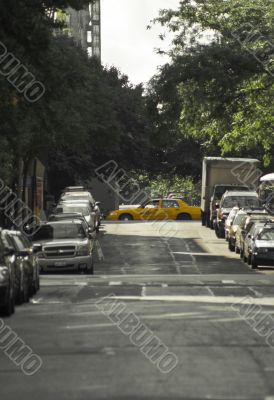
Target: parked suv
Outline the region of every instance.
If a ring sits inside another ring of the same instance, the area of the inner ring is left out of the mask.
[[[12,248],[6,247],[1,239],[1,234],[0,237],[0,311],[5,315],[10,316],[14,312],[15,306],[15,279],[14,264],[12,259],[14,259],[14,251]]]
[[[254,191],[226,191],[222,197],[217,213],[217,220],[215,228],[215,233],[218,238],[225,238],[225,221],[233,207],[246,208],[259,208],[260,204],[259,203],[258,194]]]
[[[209,224],[211,229],[214,229],[217,219],[217,210],[218,208],[223,195],[226,191],[247,191],[249,190],[248,186],[243,185],[229,184],[216,184],[214,187],[212,195],[210,201],[210,224]]]
[[[71,271],[84,272],[88,274],[93,274],[93,259],[94,241],[92,235],[89,233],[85,223],[80,220],[75,219],[71,220],[64,220],[53,222],[44,223],[40,228],[33,236],[33,242],[38,243],[42,245],[42,250],[39,254],[39,264],[41,272],[58,271]]]

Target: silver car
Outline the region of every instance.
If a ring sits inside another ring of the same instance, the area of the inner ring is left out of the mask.
[[[262,225],[260,223],[259,229],[256,229],[256,225],[252,228],[253,234],[250,231],[250,239],[248,247],[247,261],[251,264],[251,268],[253,269],[258,267],[258,265],[267,265],[274,266],[274,222],[269,221]]]
[[[57,206],[55,210],[56,215],[57,214],[66,213],[79,213],[83,215],[86,221],[91,228],[91,229],[95,229],[97,228],[96,223],[96,217],[95,213],[92,209],[91,204],[90,206],[89,201],[61,201]]]
[[[55,271],[75,271],[82,273],[93,274],[93,261],[94,241],[91,235],[86,228],[86,225],[80,220],[75,219],[71,220],[64,220],[53,222],[44,223],[40,228],[33,236],[33,242],[38,243],[42,245],[42,250],[39,254],[39,264],[41,272]]]

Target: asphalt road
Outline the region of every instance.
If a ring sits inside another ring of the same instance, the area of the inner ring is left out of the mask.
[[[224,240],[217,239],[212,231],[201,227],[199,223],[181,221],[167,224],[155,223],[107,223],[103,225],[98,242],[95,270],[96,276],[72,275],[42,275],[41,280],[41,289],[29,304],[17,307],[14,317],[1,321],[7,326],[41,359],[42,366],[33,376],[22,373],[23,361],[17,365],[5,353],[5,342],[0,333],[0,389],[1,399],[9,400],[30,399],[48,400],[131,399],[208,399],[231,400],[274,399],[274,337],[270,335],[274,327],[274,270],[268,268],[252,271],[234,254],[230,253]],[[162,353],[153,353],[154,349],[134,340],[130,334],[134,329],[135,324],[161,344]],[[173,369],[168,373],[168,366],[162,360],[167,351],[174,361]],[[110,296],[109,304],[101,299]],[[232,305],[246,304],[245,308]]]

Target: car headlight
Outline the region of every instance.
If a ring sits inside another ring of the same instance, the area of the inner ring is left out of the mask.
[[[80,246],[79,248],[78,246],[77,255],[80,256],[87,256],[89,255],[89,251],[88,247],[84,246]]]
[[[5,268],[1,268],[0,271],[0,283],[3,283],[9,280],[9,272],[8,268],[4,267]]]

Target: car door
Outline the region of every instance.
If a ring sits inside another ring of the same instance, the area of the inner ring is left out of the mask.
[[[158,219],[157,216],[158,213],[159,215],[159,200],[151,200],[144,205],[144,207],[140,208],[139,214],[140,214],[141,219],[145,220],[149,220]]]
[[[180,206],[178,201],[173,199],[164,199],[166,200],[162,200],[160,204],[160,208],[162,212],[159,219],[169,219],[174,220],[176,219],[178,214],[179,214]]]
[[[19,234],[13,235],[12,234],[12,238],[14,242],[18,252],[22,252],[27,251],[29,254],[25,256],[21,256],[23,262],[24,268],[24,270],[28,278],[28,282],[29,294],[30,296],[32,294],[33,280],[34,276],[34,272],[31,257],[31,248],[27,248],[26,245],[23,240],[21,234],[17,233]]]

